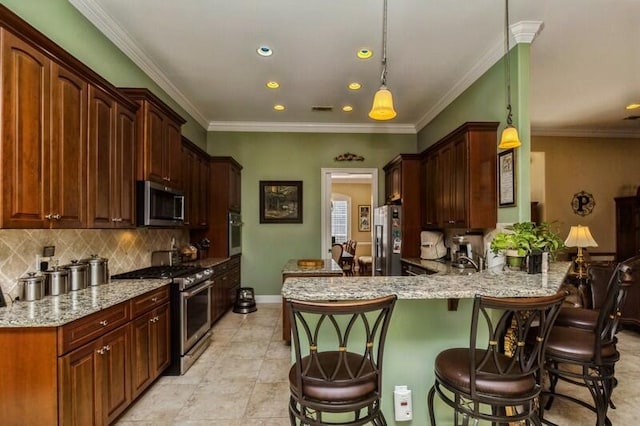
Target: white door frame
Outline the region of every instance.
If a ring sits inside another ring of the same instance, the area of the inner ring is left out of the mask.
[[[367,174],[371,174],[372,178],[371,187],[372,200],[371,213],[373,221],[373,209],[378,206],[378,168],[321,168],[321,252],[320,257],[325,258],[329,257],[329,252],[331,248],[328,244],[330,240],[330,216],[331,210],[330,206],[331,200],[331,177],[333,173]],[[371,226],[372,233],[375,227]]]

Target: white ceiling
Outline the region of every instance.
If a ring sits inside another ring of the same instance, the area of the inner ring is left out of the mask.
[[[388,85],[394,96],[398,116],[388,123],[375,122],[367,117],[373,95],[379,86],[382,36],[382,0],[188,0],[184,1],[132,0],[69,0],[203,126],[211,130],[248,130],[374,132],[396,132],[413,133],[424,126],[504,54],[504,0],[388,0]],[[543,21],[543,27],[531,46],[531,93],[530,113],[533,134],[623,136],[640,137],[640,120],[622,120],[629,115],[640,115],[640,110],[626,111],[623,106],[640,100],[640,0],[510,0],[510,22]],[[275,51],[272,57],[262,58],[255,53],[258,46],[267,44]],[[354,55],[362,47],[373,49],[374,57],[366,62]],[[364,87],[357,93],[350,92],[346,85],[357,79]],[[282,86],[275,91],[265,88],[267,80],[278,80]],[[313,112],[311,106],[334,106],[333,112]],[[287,106],[283,113],[271,109],[276,102]],[[354,105],[351,114],[340,111],[343,104]]]

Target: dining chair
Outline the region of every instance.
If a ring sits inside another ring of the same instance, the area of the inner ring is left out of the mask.
[[[438,354],[435,361],[435,382],[428,394],[428,407],[431,425],[436,426],[434,402],[436,392],[441,400],[454,409],[454,424],[458,426],[461,414],[464,425],[468,425],[471,418],[476,425],[480,419],[496,423],[510,423],[523,422],[539,425],[537,401],[542,388],[541,383],[544,349],[548,334],[565,297],[564,292],[552,296],[525,298],[500,298],[475,296],[471,322],[470,347],[446,349]],[[505,353],[504,342],[511,337],[515,342],[509,354]],[[488,331],[488,341],[479,338]]]
[[[334,261],[340,265],[341,265],[341,260],[343,252],[343,248],[342,244],[333,244],[331,248],[331,256]]]
[[[380,406],[382,390],[382,375],[383,355],[388,327],[397,297],[390,295],[381,298],[340,302],[317,302],[294,300],[287,300],[287,312],[291,321],[295,361],[289,372],[290,397],[289,410],[291,425],[334,425],[351,426],[369,424],[380,426],[387,424]]]

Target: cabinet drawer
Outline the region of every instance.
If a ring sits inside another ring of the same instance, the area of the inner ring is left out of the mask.
[[[58,343],[58,353],[63,354],[84,344],[124,324],[129,321],[129,303],[125,302],[100,311],[83,318],[79,319],[61,327]]]
[[[131,300],[131,306],[132,318],[134,318],[169,301],[169,286],[164,286],[164,287],[148,292]]]
[[[236,267],[240,265],[240,260],[241,260],[240,256],[233,256],[227,263],[226,261],[226,266],[227,264],[229,269]]]

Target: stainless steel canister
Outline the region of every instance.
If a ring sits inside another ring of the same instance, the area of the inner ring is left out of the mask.
[[[46,294],[54,296],[60,295],[68,293],[69,289],[69,285],[68,281],[69,275],[69,270],[64,268],[55,267],[54,269],[48,270],[44,272],[46,279]]]
[[[42,275],[38,275],[34,272],[29,272],[26,276],[19,279],[18,281],[22,286],[22,301],[31,301],[38,300],[45,296],[45,277]]]
[[[71,260],[71,264],[64,265],[64,269],[65,268],[69,270],[69,291],[75,291],[87,288],[89,281],[89,265],[86,263],[82,263],[77,260]]]
[[[108,259],[99,257],[98,255],[91,255],[91,257],[87,259],[83,259],[82,262],[89,264],[89,286],[97,286],[103,284],[108,283],[109,279],[108,264]]]

